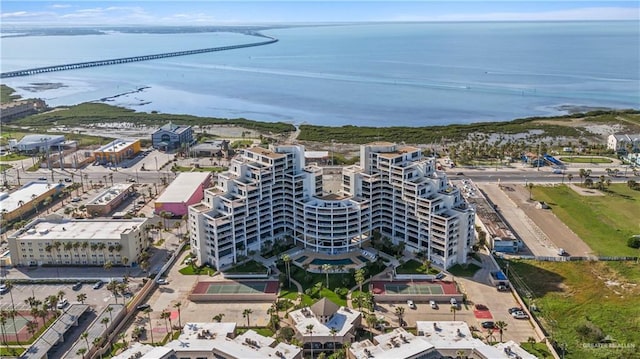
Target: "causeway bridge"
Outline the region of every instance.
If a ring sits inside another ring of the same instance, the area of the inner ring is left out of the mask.
[[[1,73],[0,78],[8,78],[34,75],[43,73],[72,70],[86,68],[120,64],[152,60],[172,57],[185,56],[220,51],[259,46],[275,43],[279,40],[273,37],[257,33],[252,33],[251,35],[266,38],[268,39],[265,41],[235,45],[198,49],[155,54],[129,57],[102,60],[65,64],[26,69]]]

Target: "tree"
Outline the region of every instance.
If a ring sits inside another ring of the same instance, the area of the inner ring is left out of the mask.
[[[1,310],[0,313],[0,325],[2,329],[2,334],[3,342],[6,346],[7,345],[7,341],[6,336],[5,326],[7,322],[8,315],[6,311],[5,310]]]
[[[313,335],[313,331],[314,325],[312,324],[310,324],[306,326],[306,333],[310,335],[310,339],[311,357],[313,359],[314,357],[314,350]]]
[[[322,265],[322,269],[325,273],[326,277],[326,287],[328,290],[329,286],[329,272],[332,268],[332,265],[327,263]]]
[[[503,340],[503,332],[506,331],[506,327],[509,325],[506,322],[502,321],[498,321],[494,323],[497,329],[498,328],[500,336],[500,342],[504,341]]]
[[[105,317],[101,319],[100,323],[104,325],[105,326],[105,330],[109,331],[108,330],[108,324],[110,321],[110,319],[106,317]]]
[[[527,186],[528,186],[529,192],[529,200],[532,200],[532,189],[534,186],[534,184],[530,182],[529,182]]]
[[[169,330],[168,323],[167,319],[169,319],[171,315],[169,311],[163,310],[161,314],[160,313],[160,318],[165,320],[165,328],[167,332],[171,332]]]
[[[13,323],[14,333],[18,333],[16,325],[15,318],[18,314],[16,310],[15,311],[15,306],[14,299],[12,294],[13,282],[10,280],[6,280],[5,283],[6,288],[9,293],[11,302],[11,310],[8,311],[8,316],[11,317]],[[19,336],[16,336],[16,340],[19,346],[20,345],[21,345],[20,341]]]
[[[83,358],[84,358],[84,354],[87,352],[87,348],[79,348],[76,352],[76,354],[82,357]]]
[[[104,310],[109,313],[110,318],[111,322],[112,320],[113,322],[112,313],[114,309],[114,307],[110,305]]]
[[[567,178],[569,182],[570,184],[574,176],[572,175],[574,174],[569,174],[568,173]]]
[[[250,316],[253,312],[252,310],[247,308],[248,309],[244,309],[242,314],[244,319],[245,317],[247,320],[247,327],[250,327]]]
[[[284,262],[287,273],[289,285],[289,289],[291,286],[291,281],[290,266],[291,258],[288,254],[284,254],[280,257],[283,261]]]
[[[178,313],[179,324],[179,328],[182,329],[181,320],[181,302],[178,302],[174,304],[173,307],[177,309]]]
[[[453,305],[452,305],[450,309],[450,310],[453,314],[453,321],[457,320],[456,319],[456,313],[458,309],[457,306]]]
[[[150,307],[143,309],[143,313],[147,314],[147,317],[149,325],[150,331],[149,329],[152,344],[154,344],[153,332],[152,323],[150,315],[151,312],[153,311],[151,307]]]
[[[365,279],[365,274],[364,269],[360,268],[361,269],[356,270],[355,275],[355,280],[359,287],[359,291],[362,292],[362,284],[364,283]]]
[[[338,331],[336,328],[332,327],[331,326],[330,333],[332,337],[333,350],[335,351],[336,347],[336,342],[335,338]]]
[[[216,322],[220,323],[222,320],[222,318],[226,315],[223,313],[218,313],[218,314],[212,317],[212,319],[215,323]]]
[[[83,332],[80,336],[83,340],[84,339],[88,350],[90,348],[88,340],[88,337],[89,333],[87,332]]]
[[[395,313],[398,319],[399,325],[401,328],[403,325],[403,317],[405,312],[405,308],[400,306],[397,306],[395,309]]]
[[[82,293],[77,295],[76,299],[83,304],[84,304],[85,300],[87,299],[87,295],[84,293]]]

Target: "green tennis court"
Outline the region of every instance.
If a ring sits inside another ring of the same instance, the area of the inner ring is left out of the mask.
[[[261,293],[265,293],[266,288],[268,283],[264,282],[260,282],[240,283],[236,282],[234,283],[227,283],[223,284],[217,283],[210,283],[206,291],[207,294],[244,294]]]
[[[444,293],[442,286],[435,284],[384,284],[386,294],[409,294],[428,295],[432,294],[439,295],[445,294]]]
[[[29,320],[34,318],[28,317],[30,318],[26,318],[20,315],[16,315],[18,316],[15,316],[15,328],[19,334],[25,327]],[[4,326],[5,333],[8,334],[16,334],[15,329],[14,331],[13,320],[11,319],[7,319],[7,321]]]

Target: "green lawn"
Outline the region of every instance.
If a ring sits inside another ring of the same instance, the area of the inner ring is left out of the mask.
[[[438,274],[440,271],[434,268],[427,268],[424,264],[416,260],[412,259],[397,267],[396,268],[396,273],[399,274]]]
[[[252,273],[257,274],[255,273],[267,274],[267,268],[263,265],[259,263],[254,260],[250,260],[242,264],[229,269],[223,272],[230,273]]]
[[[180,269],[179,272],[184,275],[206,275],[216,273],[216,270],[212,267],[207,266],[199,267],[194,267],[190,265],[188,265],[183,268]]]
[[[480,267],[472,263],[470,263],[466,265],[457,264],[447,270],[447,271],[455,276],[464,277],[472,277],[475,273],[476,271],[480,269]]]
[[[620,349],[615,350],[602,348],[594,349],[583,346],[583,344],[598,343],[600,339],[609,336],[619,344],[635,344],[636,348],[640,345],[637,334],[640,330],[640,266],[634,262],[540,262],[524,261],[510,261],[509,274],[516,273],[525,280],[534,295],[534,304],[540,309],[539,316],[546,331],[560,343],[567,343],[567,358],[640,358],[635,350],[625,352]]]
[[[547,187],[543,186],[537,186],[533,188],[533,198],[548,203],[555,215],[589,245],[592,250],[599,255],[606,256],[640,256],[640,251],[626,246],[627,239],[634,234],[640,234],[640,191],[631,190],[626,184],[612,184],[604,196],[581,196],[566,186]]]
[[[602,164],[611,163],[614,161],[613,160],[606,158],[599,157],[581,156],[580,157],[576,156],[562,156],[560,161],[571,163],[595,163]]]
[[[520,344],[523,349],[539,358],[553,358],[553,357],[546,345],[547,344],[541,343],[537,343],[531,344],[527,342],[525,342]]]
[[[0,156],[0,161],[14,161],[26,159],[30,158],[32,157],[16,153],[12,153],[2,156]]]

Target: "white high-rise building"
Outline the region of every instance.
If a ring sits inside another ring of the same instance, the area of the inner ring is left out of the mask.
[[[248,149],[232,160],[228,171],[219,175],[216,186],[205,191],[203,202],[189,208],[189,221],[192,251],[196,254],[199,263],[208,263],[219,269],[234,262],[239,255],[246,255],[249,250],[259,251],[266,241],[276,241],[288,235],[307,249],[327,253],[340,253],[359,249],[372,238],[372,231],[376,230],[396,243],[403,242],[408,250],[426,252],[433,264],[446,267],[465,262],[469,251],[474,242],[474,211],[464,199],[457,188],[449,184],[445,173],[436,171],[434,158],[424,158],[419,148],[388,143],[374,143],[361,146],[360,164],[347,167],[342,170],[342,192],[329,194],[323,193],[322,168],[315,166],[305,166],[303,146],[277,146],[272,150],[256,147]]]

